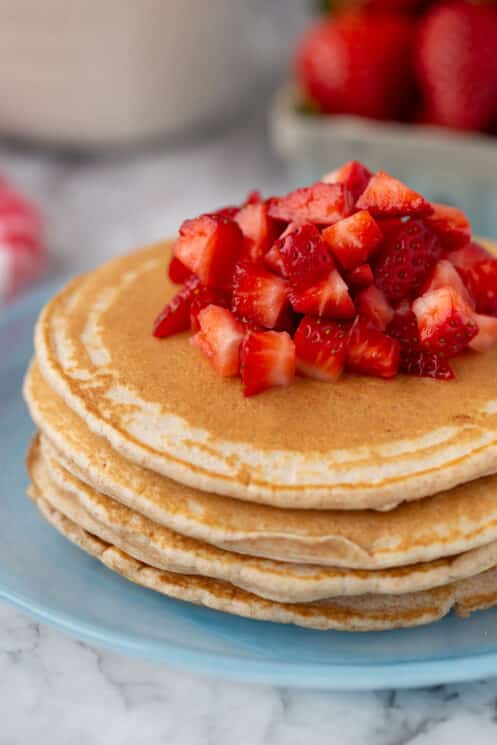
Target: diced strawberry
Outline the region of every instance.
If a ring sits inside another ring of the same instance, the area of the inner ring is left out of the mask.
[[[442,254],[442,248],[436,235],[422,220],[410,220],[401,224],[397,232],[390,231],[373,263],[373,270],[376,284],[382,290],[389,301],[395,304],[406,298],[412,298],[416,297],[427,276]]]
[[[328,184],[319,182],[311,186],[298,189],[282,197],[275,197],[269,201],[269,215],[274,219],[283,221],[300,223],[307,222],[323,225],[330,225],[345,217],[349,216],[352,212],[354,203],[351,193],[341,184]]]
[[[279,251],[278,246],[276,241],[272,246],[266,254],[264,258],[264,262],[267,267],[273,272],[282,276],[283,276],[284,270],[283,263]]]
[[[347,366],[353,371],[364,374],[385,378],[394,377],[398,372],[400,364],[400,345],[398,341],[388,336],[377,329],[364,318],[358,317],[351,328],[348,339],[347,358]]]
[[[381,290],[372,284],[371,286],[359,293],[356,297],[355,302],[358,313],[368,319],[379,329],[384,331],[395,315],[392,307]]]
[[[288,305],[288,282],[260,267],[246,262],[242,262],[236,266],[233,279],[232,311],[242,320],[249,319],[266,328],[276,328]]]
[[[400,370],[406,374],[418,377],[430,377],[435,379],[450,380],[454,378],[454,374],[447,359],[438,354],[419,349],[415,350],[403,350]]]
[[[168,274],[171,281],[177,284],[184,284],[188,278],[192,276],[192,272],[178,259],[174,255],[169,264],[168,270]]]
[[[398,340],[402,348],[417,349],[420,347],[420,341],[416,315],[409,308],[397,311],[386,329],[387,334]]]
[[[491,316],[479,314],[475,314],[474,319],[478,327],[478,333],[469,343],[470,348],[478,352],[485,352],[497,342],[497,318]]]
[[[241,373],[244,395],[251,396],[259,393],[273,386],[285,386],[291,383],[295,375],[296,360],[295,345],[289,334],[285,332],[265,331],[250,331],[245,335],[241,348]]]
[[[234,205],[228,205],[217,210],[209,214],[217,216],[222,217],[233,219],[240,209],[240,206]]]
[[[323,240],[317,227],[309,222],[301,226],[297,226],[292,232],[286,231],[284,236],[278,239],[274,245],[279,254],[283,276],[287,278],[292,282],[297,282],[301,285],[313,283],[334,269],[334,263],[327,246]]]
[[[434,211],[427,219],[428,223],[437,234],[442,245],[447,249],[451,249],[463,246],[469,242],[471,237],[471,225],[467,217],[463,211],[451,206],[435,203],[431,203]]]
[[[195,292],[200,285],[200,280],[196,277],[192,276],[186,281],[185,285],[164,308],[154,321],[153,332],[154,336],[161,338],[173,335],[190,329],[190,309],[192,298]]]
[[[374,281],[373,273],[370,264],[363,264],[346,274],[346,281],[350,288],[354,290],[360,290],[369,287]]]
[[[341,374],[344,367],[346,358],[348,329],[342,324],[331,321],[327,321],[309,316],[304,316],[294,336],[297,359],[297,368],[300,373],[308,377],[323,381],[336,381]]]
[[[231,295],[226,291],[213,288],[207,288],[199,284],[195,289],[192,294],[190,306],[190,327],[193,332],[197,332],[200,328],[198,318],[200,312],[209,305],[216,305],[227,309],[231,303]]]
[[[433,209],[429,203],[418,193],[400,181],[383,172],[379,171],[372,177],[363,193],[356,204],[357,208],[369,210],[374,216],[385,217],[425,216],[432,213]]]
[[[363,210],[330,226],[323,231],[322,236],[330,248],[333,254],[345,270],[351,270],[364,263],[375,250],[384,237],[373,217],[368,212]]]
[[[476,312],[488,315],[497,315],[497,260],[489,257],[480,261],[476,261],[467,267],[456,266],[467,288],[475,302]],[[448,259],[454,263],[454,258],[455,254],[460,254],[471,248],[469,246],[465,248],[449,254]]]
[[[220,375],[228,377],[238,375],[240,368],[240,348],[244,334],[243,326],[228,309],[213,305],[208,305],[199,312],[198,321],[200,330],[192,338],[192,343],[200,349]]]
[[[412,308],[417,318],[419,334],[422,347],[430,351],[449,357],[455,356],[465,349],[471,340],[478,332],[478,326],[474,319],[473,310],[454,289],[447,287],[424,294],[414,302]]]
[[[192,220],[186,220],[182,225],[179,232],[179,237],[176,241],[173,248],[175,256],[199,278],[204,286],[221,288],[230,286],[234,266],[243,247],[243,235],[237,223],[229,218],[216,215],[204,215]]]
[[[309,287],[291,286],[289,296],[293,309],[298,313],[334,319],[345,319],[352,318],[355,314],[355,307],[350,295],[346,284],[335,268],[329,275]]]
[[[244,237],[244,248],[243,253],[244,257],[255,263],[261,262],[276,237],[275,227],[267,211],[267,206],[262,202],[257,200],[256,194],[251,194],[251,200],[238,211],[234,218],[241,229]]]
[[[445,287],[451,287],[472,307],[474,307],[474,302],[467,290],[459,274],[450,261],[443,259],[436,264],[423,286],[421,293],[422,294]]]
[[[321,180],[325,183],[342,183],[351,193],[355,202],[359,199],[367,186],[373,174],[361,163],[353,160],[346,163],[339,168],[324,175]]]
[[[446,258],[455,266],[465,282],[467,272],[470,273],[471,269],[483,261],[492,260],[494,257],[479,244],[475,242],[471,242],[464,246],[447,254]]]

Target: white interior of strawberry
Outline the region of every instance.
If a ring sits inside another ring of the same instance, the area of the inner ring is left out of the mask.
[[[449,358],[471,350],[484,353],[497,339],[497,260],[471,239],[471,226],[465,214],[456,208],[428,202],[424,197],[384,172],[373,174],[363,165],[353,160],[324,177],[320,182],[279,197],[263,198],[253,191],[243,205],[226,207],[182,223],[169,267],[170,279],[184,286],[160,313],[154,324],[154,335],[160,338],[191,330],[193,342],[221,376],[241,376],[245,396],[255,395],[274,385],[290,385],[296,373],[322,381],[335,382],[344,371],[389,378],[401,373],[447,380],[454,377]]]

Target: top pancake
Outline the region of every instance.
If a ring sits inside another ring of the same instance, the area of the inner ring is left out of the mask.
[[[334,385],[299,378],[294,385],[247,399],[242,397],[239,379],[222,380],[190,345],[188,333],[160,341],[151,336],[153,318],[177,289],[164,277],[169,245],[160,244],[118,259],[72,283],[49,303],[41,315],[36,330],[36,356],[46,380],[95,433],[104,436],[123,457],[193,487],[256,502],[293,508],[389,509],[403,501],[414,500],[497,471],[497,347],[484,354],[467,353],[454,361],[456,381],[444,382],[401,376],[389,381],[348,374]]]

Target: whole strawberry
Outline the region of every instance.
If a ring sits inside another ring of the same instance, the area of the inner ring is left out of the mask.
[[[426,114],[425,119],[433,123],[461,130],[487,130],[497,116],[497,10],[493,6],[475,4],[461,0],[454,0],[433,7],[421,22],[416,43],[416,68],[418,81],[425,100]]]
[[[400,16],[372,15],[365,13],[354,13],[326,19],[315,24],[302,40],[297,50],[295,63],[297,79],[306,95],[325,113],[349,113],[376,119],[403,118],[410,102],[412,77],[411,62],[413,27],[409,20]]]

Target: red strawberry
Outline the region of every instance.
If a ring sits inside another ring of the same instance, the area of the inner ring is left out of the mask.
[[[154,321],[153,332],[154,336],[161,338],[176,334],[190,329],[190,309],[192,298],[196,290],[200,287],[200,283],[197,277],[192,277],[187,280],[183,289],[178,292],[168,304],[164,308]]]
[[[451,287],[459,294],[468,305],[474,308],[474,302],[467,290],[459,274],[456,270],[451,262],[447,260],[440,260],[434,267],[423,286],[421,293],[422,294],[446,287]]]
[[[198,318],[200,312],[209,305],[216,305],[227,309],[230,305],[230,294],[226,291],[220,290],[213,288],[208,288],[198,285],[194,290],[191,296],[190,309],[190,327],[193,332],[197,332],[200,328]]]
[[[465,285],[475,302],[476,309],[478,313],[489,315],[497,315],[497,261],[478,244],[473,243],[451,253],[446,257],[457,269],[462,278]]]
[[[223,376],[235,376],[239,374],[240,366],[240,348],[244,333],[243,325],[237,321],[231,312],[225,308],[214,305],[209,305],[200,311],[198,316],[199,330],[192,339],[192,344],[198,346],[219,374]]]
[[[300,284],[311,284],[330,272],[334,267],[334,263],[327,246],[316,226],[311,223],[307,223],[290,232],[286,231],[284,235],[275,243],[273,248],[278,251],[281,263],[277,262],[281,268],[283,276],[287,278],[292,282],[296,282]]]
[[[350,161],[339,168],[324,175],[321,180],[326,183],[341,183],[350,191],[355,202],[357,201],[364,191],[373,174],[362,164],[358,161]]]
[[[323,381],[336,381],[341,374],[344,367],[346,358],[348,329],[344,325],[331,321],[326,321],[306,315],[302,320],[294,336],[297,359],[297,368],[302,375]]]
[[[372,177],[363,193],[356,204],[357,208],[367,210],[376,217],[404,217],[409,216],[414,217],[430,215],[433,211],[431,205],[418,193],[403,183],[383,171],[379,171]]]
[[[246,334],[241,347],[241,373],[244,396],[252,396],[274,386],[285,386],[290,384],[295,376],[296,359],[294,342],[288,333],[271,331],[255,331],[249,330]]]
[[[330,225],[351,214],[353,207],[353,199],[351,193],[341,184],[329,184],[318,182],[311,186],[298,189],[282,197],[275,197],[269,201],[269,215],[274,219],[287,222],[295,222],[300,224],[308,222],[324,225]]]
[[[312,27],[302,40],[298,48],[295,62],[297,79],[305,94],[318,105],[320,110],[329,113],[348,113],[378,119],[395,119],[403,116],[411,99],[412,78],[411,63],[411,47],[413,39],[413,25],[402,17],[386,16],[372,17],[365,13],[349,13],[319,22]]]
[[[347,286],[338,271],[334,268],[328,276],[307,287],[291,286],[289,296],[293,309],[298,313],[334,319],[345,319],[352,318],[355,314],[354,304],[349,294]]]
[[[233,279],[232,311],[242,320],[249,319],[266,328],[276,328],[288,305],[288,283],[283,279],[267,271],[261,267],[250,264],[246,262],[242,262],[236,266]]]
[[[347,354],[347,364],[350,369],[356,372],[384,378],[394,377],[398,373],[400,362],[400,347],[399,342],[376,329],[365,319],[358,317],[354,323],[349,333]]]
[[[230,285],[234,266],[237,261],[243,246],[243,235],[237,223],[228,218],[217,215],[204,215],[195,219],[185,221],[180,228],[179,237],[176,241],[173,248],[175,256],[198,277],[205,286],[222,288]]]
[[[261,262],[276,236],[274,225],[268,214],[266,205],[261,201],[257,201],[257,196],[255,193],[248,197],[252,199],[237,212],[234,218],[240,227],[244,237],[244,257],[255,263]]]
[[[188,278],[192,276],[192,272],[178,259],[173,255],[169,264],[168,270],[168,274],[171,281],[177,284],[184,284]]]
[[[373,272],[369,264],[363,264],[346,274],[346,281],[350,288],[357,290],[365,289],[371,285],[374,281]]]
[[[427,224],[431,227],[438,236],[440,241],[444,248],[449,249],[453,249],[466,244],[470,241],[471,235],[471,224],[463,211],[454,207],[435,203],[431,203],[434,211],[426,220]]]
[[[419,377],[430,377],[438,379],[451,379],[455,376],[446,358],[421,348],[416,315],[409,309],[397,312],[387,328],[387,333],[399,341],[401,349],[401,357],[400,372]]]
[[[485,130],[494,122],[497,111],[496,91],[497,87],[497,14],[493,6],[456,0],[455,1],[436,4],[421,22],[417,40],[417,55],[416,64],[418,80],[433,122],[441,125],[463,130]]]
[[[379,329],[384,331],[394,316],[394,311],[382,291],[372,284],[371,286],[359,293],[355,300],[358,313],[369,320]]]
[[[376,283],[390,302],[395,304],[406,298],[415,298],[427,276],[440,257],[442,249],[435,233],[421,220],[410,220],[401,224],[397,233],[391,232],[389,237],[385,239],[374,263],[373,270]]]
[[[283,276],[284,272],[283,264],[278,247],[277,242],[272,245],[272,246],[267,253],[264,258],[264,262],[267,267],[274,273]]]
[[[421,296],[413,304],[413,311],[417,318],[418,328],[422,347],[431,352],[442,354],[446,357],[456,356],[466,348],[471,340],[478,332],[478,328],[472,309],[453,288],[441,288]]]
[[[485,315],[475,314],[474,319],[478,327],[478,333],[470,342],[469,347],[478,352],[482,352],[486,351],[497,342],[497,318]]]
[[[383,236],[376,222],[367,211],[359,211],[353,215],[338,222],[324,230],[322,234],[323,238],[329,246],[333,254],[344,269],[351,270],[366,262],[382,240]]]

